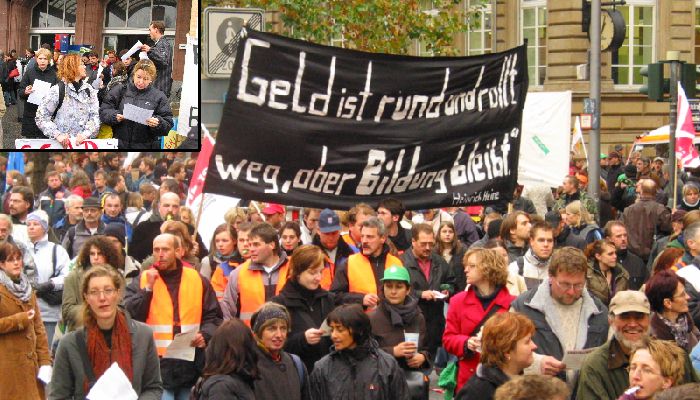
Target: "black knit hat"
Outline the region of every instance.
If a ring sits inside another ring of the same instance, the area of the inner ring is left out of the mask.
[[[103,235],[105,236],[109,236],[117,238],[121,243],[124,248],[126,245],[126,231],[124,225],[120,223],[108,223],[105,227]]]

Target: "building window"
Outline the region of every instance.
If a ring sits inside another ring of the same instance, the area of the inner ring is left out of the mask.
[[[493,12],[491,3],[484,3],[484,0],[464,0],[465,12],[473,11],[474,13],[469,16],[473,19],[473,24],[468,20],[472,26],[466,34],[466,43],[465,55],[479,55],[493,52],[492,48],[493,28],[492,24],[493,20]]]
[[[32,28],[55,28],[74,27],[76,19],[76,0],[42,0],[32,9]]]
[[[546,1],[538,0],[521,0],[521,35],[523,39],[527,39],[528,71],[530,85],[543,85],[546,77],[546,32],[547,18]]]
[[[176,10],[177,0],[111,0],[106,8],[105,23],[105,28],[132,28],[141,29],[148,28],[151,21],[158,20],[165,22],[166,29],[174,29],[176,22],[177,11]]]
[[[615,84],[629,86],[642,84],[644,80],[640,73],[640,69],[653,61],[654,25],[654,12],[653,1],[628,1],[626,6],[617,7],[624,17],[627,24],[627,31],[625,40],[620,48],[612,53],[612,78]]]
[[[694,46],[695,50],[695,64],[700,66],[700,1],[697,1],[695,11],[695,24],[694,28],[695,38]]]

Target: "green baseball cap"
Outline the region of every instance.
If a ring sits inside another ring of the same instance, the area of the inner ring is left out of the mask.
[[[405,267],[394,265],[386,269],[385,269],[383,278],[381,280],[382,282],[387,280],[396,281],[403,281],[410,284],[410,277],[409,273]]]

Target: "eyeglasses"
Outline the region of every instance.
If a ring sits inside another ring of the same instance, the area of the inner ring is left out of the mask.
[[[581,291],[585,288],[586,284],[585,283],[579,284],[561,283],[556,280],[554,280],[554,281],[559,288],[564,291],[568,291],[572,289],[577,292]]]
[[[648,376],[661,375],[660,373],[653,370],[650,367],[646,366],[641,366],[631,365],[625,368],[628,373],[629,374],[633,374],[637,372],[638,371],[643,375]]]
[[[118,291],[114,288],[107,288],[109,289],[99,290],[92,290],[88,292],[88,296],[92,298],[99,298],[103,294],[107,297],[111,297]]]

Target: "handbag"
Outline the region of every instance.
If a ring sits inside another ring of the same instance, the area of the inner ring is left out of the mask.
[[[62,304],[63,290],[55,290],[46,292],[41,294],[40,297],[50,305],[54,306]],[[57,264],[56,255],[58,245],[55,243],[52,252],[53,274],[51,278],[59,276],[60,271],[56,271]]]
[[[438,386],[444,390],[444,400],[452,400],[454,396],[454,391],[456,387],[457,381],[458,365],[458,361],[450,361],[440,374],[438,381]]]
[[[429,392],[429,379],[424,373],[419,370],[418,371],[410,370],[404,370],[404,375],[407,382],[408,389],[409,399],[414,400],[428,400]]]
[[[8,75],[8,79],[10,78],[14,78],[19,76],[19,72],[17,68],[14,68],[16,69],[11,70]]]

